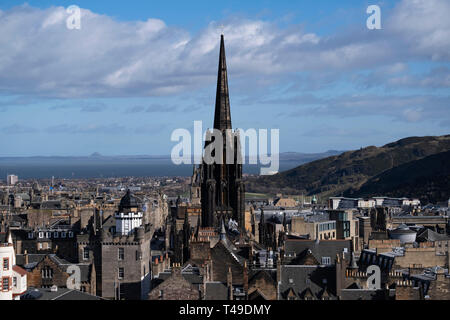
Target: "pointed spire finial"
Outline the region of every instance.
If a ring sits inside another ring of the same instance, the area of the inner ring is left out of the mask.
[[[225,240],[226,236],[226,232],[223,218],[222,217],[221,223],[220,238],[220,240]]]
[[[227,73],[227,69],[225,49],[224,38],[223,33],[221,36],[220,51],[218,73],[217,85],[216,100],[215,108],[214,129],[221,130],[232,129],[230,105]]]
[[[13,244],[13,241],[11,232],[8,228],[7,241],[8,244]]]

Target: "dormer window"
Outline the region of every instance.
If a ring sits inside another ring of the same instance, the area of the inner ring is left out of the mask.
[[[329,257],[322,257],[322,265],[330,265],[331,263],[331,258]]]

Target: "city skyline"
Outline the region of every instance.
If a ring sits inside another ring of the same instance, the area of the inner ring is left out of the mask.
[[[382,30],[366,29],[368,1],[349,1],[344,4],[325,1],[313,5],[282,2],[208,4],[202,1],[187,5],[174,1],[165,5],[136,2],[133,6],[77,1],[82,10],[81,30],[67,30],[66,25],[68,1],[61,1],[61,7],[52,7],[49,1],[29,1],[29,5],[21,5],[21,1],[3,1],[0,5],[0,28],[8,31],[0,35],[5,58],[0,61],[0,131],[5,138],[0,142],[1,156],[81,156],[98,152],[103,155],[168,155],[174,144],[170,140],[170,133],[177,128],[192,129],[194,120],[202,120],[205,127],[212,127],[218,39],[223,30],[227,44],[232,116],[235,128],[280,128],[280,152],[322,152],[328,150],[349,150],[372,145],[380,146],[408,136],[443,135],[448,133],[449,72],[450,24],[444,16],[450,4],[440,1],[426,1],[427,9],[423,10],[424,1],[395,1],[380,5],[382,13]],[[175,4],[186,10],[171,10]]]
[[[0,6],[0,216],[0,301],[145,301],[163,310],[165,317],[223,318],[257,316],[271,319],[311,301],[406,301],[450,301],[450,138],[449,130],[450,74],[450,0],[402,0],[374,3],[363,0],[304,2],[261,0],[211,2],[170,0],[156,4],[145,0],[128,1],[82,0],[77,2],[46,0],[3,0]]]

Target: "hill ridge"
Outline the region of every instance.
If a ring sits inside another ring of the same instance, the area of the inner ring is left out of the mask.
[[[371,146],[314,161],[276,175],[248,179],[247,188],[248,192],[263,193],[273,193],[317,195],[320,197],[341,196],[351,190],[355,192],[372,178],[385,172],[409,162],[419,160],[435,154],[450,151],[450,135],[443,136],[408,137],[386,144],[381,147]]]

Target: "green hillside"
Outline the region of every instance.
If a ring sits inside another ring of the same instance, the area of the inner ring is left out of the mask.
[[[324,197],[346,195],[351,189],[353,194],[372,178],[382,173],[407,163],[450,150],[450,135],[436,137],[410,137],[379,147],[372,146],[315,161],[276,175],[249,178],[247,182],[247,192],[262,193],[275,193],[317,195]]]

